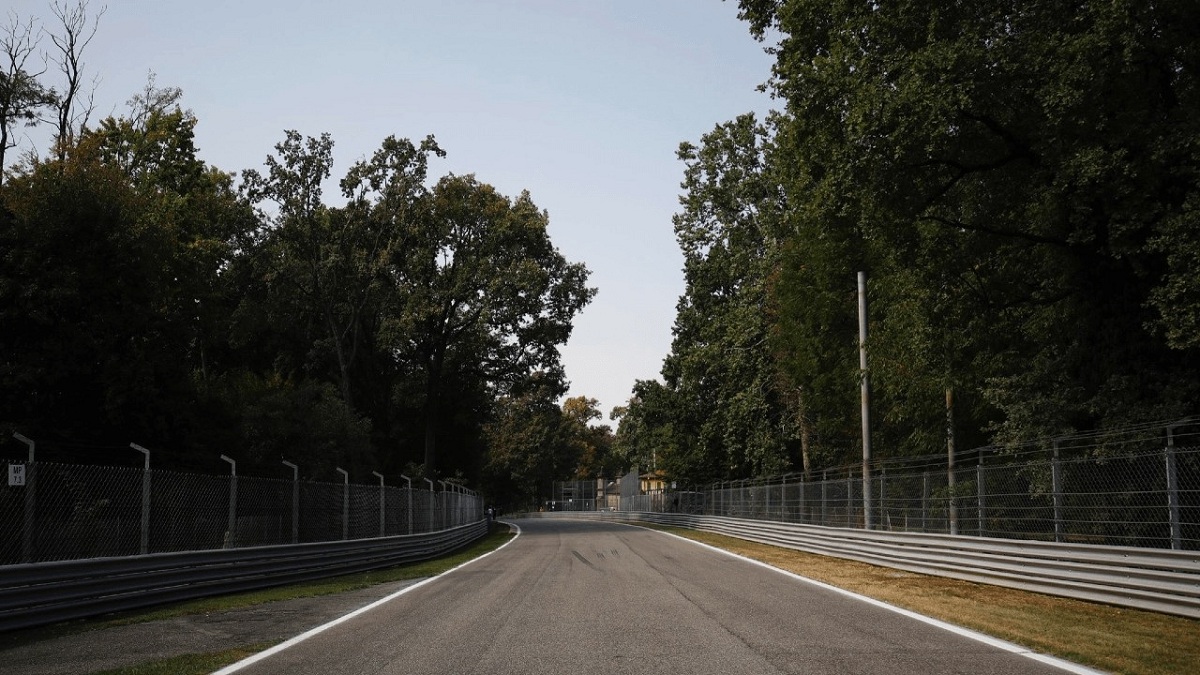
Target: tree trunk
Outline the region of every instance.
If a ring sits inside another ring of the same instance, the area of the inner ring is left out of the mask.
[[[337,332],[332,313],[327,305],[324,311],[329,332],[334,346],[339,368],[339,382],[341,394],[344,402],[348,407],[353,407],[351,396],[349,365],[341,339]]]
[[[430,360],[427,373],[425,411],[425,475],[432,479],[436,474],[437,453],[436,448],[436,438],[438,421],[440,414],[440,390],[439,386],[444,359],[444,348],[438,348]]]
[[[800,438],[802,459],[802,469],[806,480],[811,479],[811,470],[809,428],[807,420],[804,402],[803,389],[798,387],[797,392],[797,408],[798,426]]]

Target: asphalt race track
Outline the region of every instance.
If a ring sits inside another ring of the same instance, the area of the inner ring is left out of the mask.
[[[1055,664],[1002,648],[664,533],[611,523],[548,519],[515,520],[522,533],[506,547],[451,572],[406,590],[350,618],[219,672],[251,674],[374,674],[453,673],[505,674],[622,673],[887,673],[1035,674],[1068,672]]]

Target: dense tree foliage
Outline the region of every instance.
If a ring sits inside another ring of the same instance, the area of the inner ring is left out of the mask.
[[[845,462],[858,442],[855,272],[868,271],[871,302],[871,359],[878,455],[927,454],[944,447],[948,399],[961,445],[1012,441],[1192,414],[1200,391],[1200,341],[1197,337],[1200,166],[1200,47],[1189,29],[1200,20],[1195,3],[1084,2],[1061,4],[1003,0],[957,3],[918,0],[884,3],[741,0],[741,15],[756,36],[772,42],[776,63],[768,86],[784,107],[772,121],[764,172],[731,177],[720,189],[726,203],[737,205],[767,184],[781,193],[767,198],[783,206],[772,227],[779,240],[759,256],[774,271],[754,271],[753,278],[767,281],[770,349],[757,353],[777,375],[760,383],[737,372],[729,347],[756,326],[755,317],[724,326],[725,307],[712,307],[713,293],[694,282],[694,240],[680,237],[689,273],[672,352],[663,369],[668,391],[683,392],[685,364],[700,362],[715,377],[696,390],[723,403],[722,412],[698,411],[708,400],[687,394],[669,403],[672,442],[663,449],[686,459],[679,468],[687,476],[743,474],[777,468],[756,461],[762,447],[744,436],[710,440],[711,429],[735,399],[721,389],[762,397],[770,415],[740,414],[742,424],[761,418],[820,463]],[[696,164],[689,164],[680,221],[693,221],[697,200],[710,200],[711,186],[692,180]],[[728,357],[699,356],[724,344]],[[762,211],[743,208],[725,224]]]
[[[542,503],[552,495],[552,483],[557,480],[615,477],[626,470],[624,462],[612,454],[613,439],[611,429],[605,425],[591,426],[588,422],[601,417],[597,400],[584,397],[567,398],[559,408],[554,402],[562,393],[551,378],[537,374],[499,402],[496,414],[486,427],[488,446],[484,475],[485,483],[491,487],[492,496],[502,508],[522,508]]]
[[[596,403],[575,403],[566,414],[554,403],[567,389],[558,349],[570,335],[572,318],[593,298],[585,266],[567,261],[548,239],[548,218],[527,193],[510,199],[473,176],[428,177],[429,160],[445,155],[431,136],[418,144],[390,136],[373,156],[353,165],[340,182],[344,205],[333,205],[321,190],[332,175],[332,138],[287,132],[261,170],[247,170],[240,181],[197,158],[194,115],[179,108],[180,90],[156,88],[152,79],[123,115],[83,127],[48,160],[33,159],[13,168],[0,193],[0,426],[36,438],[59,459],[106,461],[127,455],[130,440],[155,449],[155,463],[161,467],[215,468],[219,454],[231,455],[249,470],[280,471],[281,458],[298,463],[304,476],[330,478],[338,465],[362,476],[373,470],[422,475],[455,475],[477,486],[485,468],[520,462],[537,465],[530,479],[563,479],[606,466],[610,431],[590,425]],[[543,407],[550,411],[553,444],[542,448],[496,433],[521,405],[520,423],[533,423]],[[543,452],[563,460],[539,464]]]

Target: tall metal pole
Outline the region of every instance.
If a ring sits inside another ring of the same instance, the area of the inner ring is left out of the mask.
[[[130,443],[130,447],[144,454],[144,463],[142,487],[142,503],[140,549],[140,554],[144,555],[148,553],[150,502],[150,451],[135,443]]]
[[[296,464],[283,460],[282,464],[291,468],[293,472],[292,511],[292,544],[298,543],[298,521],[299,499],[298,468]]]
[[[870,464],[871,458],[870,388],[866,346],[868,333],[866,279],[866,273],[861,271],[857,275],[858,289],[859,331],[860,342],[859,346],[861,391],[862,441],[862,468],[864,529],[872,529]]]

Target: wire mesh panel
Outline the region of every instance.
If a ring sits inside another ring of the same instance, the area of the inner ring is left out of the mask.
[[[873,526],[879,529],[1096,544],[1200,550],[1200,448],[1168,446],[1142,436],[1129,443],[1109,443],[1066,449],[1059,455],[1057,443],[1015,454],[983,449],[972,451],[973,462],[957,462],[953,472],[922,457],[913,471],[886,464],[871,472]],[[760,520],[774,520],[837,527],[863,528],[862,478],[843,468],[809,476],[798,474],[758,479],[714,483],[702,489],[640,496],[627,501],[639,510],[667,512],[677,511]]]
[[[47,463],[27,464],[24,486],[4,486],[0,493],[0,515],[3,519],[0,562],[7,564],[136,554],[139,550],[142,515],[142,471],[131,469],[81,466]]]
[[[236,511],[236,546],[273,545],[291,543],[293,482],[279,479],[238,477]]]
[[[457,486],[438,493],[372,485],[309,482],[241,476],[213,476],[130,468],[41,463],[21,463],[23,483],[0,485],[0,565],[88,558],[353,539],[433,531],[482,520],[483,510],[479,495]]]
[[[206,476],[151,470],[150,552],[171,552],[220,548],[228,546],[232,535],[230,531],[230,483],[228,477]]]

